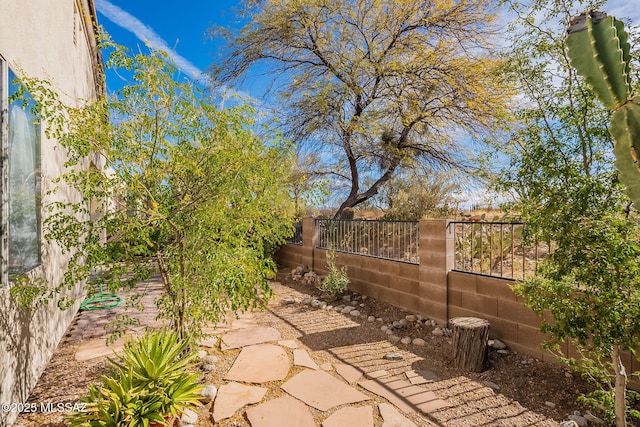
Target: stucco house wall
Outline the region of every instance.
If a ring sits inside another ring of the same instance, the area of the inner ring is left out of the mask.
[[[102,59],[96,45],[96,16],[93,0],[0,0],[0,59],[18,76],[38,77],[50,81],[66,103],[81,105],[99,97],[104,91]],[[79,301],[70,310],[60,311],[55,300],[32,311],[21,310],[11,299],[8,281],[5,274],[0,289],[0,403],[23,403],[46,366],[77,310]],[[65,158],[64,150],[53,140],[47,139],[43,125],[41,131],[41,190],[43,207],[58,198],[70,198],[76,201],[79,196],[70,192],[58,192],[54,197],[46,193],[53,188],[52,179],[60,175]],[[45,279],[50,287],[60,283],[67,259],[58,247],[47,243],[42,239],[40,264],[27,273]],[[0,412],[0,425],[11,425],[18,415],[11,412]],[[6,99],[7,74],[5,65],[0,94]],[[7,133],[6,102],[0,115],[3,131]],[[68,291],[69,296],[82,297],[82,285]],[[7,238],[6,222],[4,220],[1,238],[5,249]],[[2,194],[3,215],[7,216],[7,196]],[[41,213],[43,220],[47,210],[43,208]]]

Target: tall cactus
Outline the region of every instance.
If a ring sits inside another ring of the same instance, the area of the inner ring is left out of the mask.
[[[640,208],[640,170],[638,160],[640,152],[640,96],[632,97],[630,77],[630,47],[627,33],[622,22],[600,11],[587,11],[572,19],[568,27],[566,41],[570,63],[585,80],[599,100],[612,112],[609,130],[615,142],[614,152],[620,180],[626,188],[628,194],[636,206]]]

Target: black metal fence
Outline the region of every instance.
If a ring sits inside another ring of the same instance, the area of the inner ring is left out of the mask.
[[[550,248],[548,244],[541,243],[527,244],[524,239],[525,224],[518,222],[451,222],[449,226],[453,227],[455,248],[454,270],[518,280],[524,279],[535,274],[539,263],[548,255]]]
[[[294,223],[294,233],[292,237],[287,239],[287,243],[291,244],[302,245],[302,229],[303,231],[302,221],[297,221],[299,222]]]
[[[349,253],[417,264],[420,262],[418,254],[419,228],[417,221],[385,221],[351,220],[315,219],[315,226],[319,233],[319,248],[328,249]]]

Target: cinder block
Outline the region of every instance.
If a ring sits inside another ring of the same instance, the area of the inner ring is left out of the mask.
[[[477,276],[477,292],[482,295],[486,295],[496,297],[496,298],[516,302],[516,296],[512,290],[513,282],[491,277],[481,276]]]
[[[512,322],[506,321],[497,317],[489,316],[486,318],[490,324],[490,328],[489,333],[491,337],[499,339],[503,341],[517,342],[518,336],[518,328],[516,323]]]
[[[397,277],[390,277],[390,284],[392,289],[405,293],[413,295],[420,296],[420,282],[395,276]]]
[[[399,262],[384,260],[378,260],[379,264],[378,270],[379,272],[393,276],[399,276],[400,272],[400,264]]]
[[[450,310],[452,306],[458,307],[462,307],[462,292],[449,288],[447,295],[447,299]]]
[[[498,316],[498,300],[495,298],[470,293],[462,292],[462,307],[475,312],[479,315],[476,317],[491,316]]]
[[[518,336],[517,343],[525,347],[530,348],[533,350],[539,350],[541,346],[548,338],[539,330],[541,329],[518,324]]]
[[[447,300],[447,291],[446,287],[442,286],[431,285],[423,283],[421,283],[419,287],[419,294],[421,298],[434,301],[442,304],[446,304]]]
[[[432,301],[420,299],[420,307],[416,311],[421,313],[425,313],[428,317],[442,324],[447,324],[448,321],[447,316],[447,309],[446,305]]]
[[[534,328],[539,329],[541,321],[541,317],[536,314],[529,308],[517,302],[502,300],[497,300],[498,314],[497,314],[500,318],[511,321]]]
[[[399,272],[399,276],[405,278],[418,281],[420,278],[420,270],[419,265],[416,265],[404,263],[399,263],[400,267]]]
[[[453,271],[450,271],[447,275],[449,289],[459,290],[465,292],[471,292],[475,293],[477,289],[477,281],[479,276],[475,274],[466,273]]]

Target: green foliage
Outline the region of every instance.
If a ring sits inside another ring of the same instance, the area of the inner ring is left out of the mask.
[[[82,401],[87,403],[86,412],[72,413],[68,418],[71,427],[148,427],[150,421],[167,425],[167,420],[177,417],[186,409],[198,403],[200,389],[199,374],[189,372],[189,363],[196,357],[195,353],[189,351],[188,342],[180,339],[178,333],[174,332],[161,331],[159,332],[146,332],[144,336],[127,342],[116,360],[109,359],[109,364],[113,371],[112,376],[103,376],[101,385],[90,385],[88,395]]]
[[[326,252],[326,257],[328,272],[327,277],[320,283],[319,288],[321,291],[326,293],[335,298],[339,296],[345,292],[350,282],[347,272],[347,266],[343,266],[342,268],[338,268],[335,261],[336,257],[335,251],[330,250]]]
[[[110,292],[129,287],[159,271],[166,292],[157,302],[161,317],[168,318],[182,338],[195,337],[206,322],[214,322],[227,310],[237,311],[262,306],[271,294],[267,279],[276,273],[270,252],[292,233],[292,207],[285,185],[292,159],[290,147],[274,132],[253,122],[255,111],[245,106],[219,108],[214,96],[180,75],[163,51],[132,55],[124,49],[105,41],[103,47],[111,49],[108,66],[125,75],[131,75],[132,81],[116,93],[81,108],[67,107],[46,82],[25,79],[25,85],[36,100],[49,134],[60,142],[68,157],[66,174],[58,178],[57,190],[64,202],[50,203],[44,225],[46,238],[57,243],[71,258],[61,286],[70,288],[83,281],[93,290],[99,282]]]
[[[464,130],[474,134],[494,128],[495,118],[505,113],[505,103],[511,94],[495,79],[495,72],[504,64],[497,59],[490,41],[496,30],[494,3],[483,0],[383,0],[379,1],[309,0],[305,1],[282,1],[246,2],[246,25],[239,31],[222,33],[228,40],[228,51],[214,71],[214,80],[224,84],[241,78],[257,63],[275,77],[273,87],[281,103],[277,113],[289,138],[319,156],[314,170],[345,190],[346,196],[336,214],[337,219],[345,208],[351,208],[374,197],[396,173],[423,165],[449,166],[461,159],[457,155],[461,150],[451,129]]]
[[[426,217],[442,218],[454,214],[457,205],[454,195],[460,190],[460,186],[452,181],[446,174],[442,173],[431,172],[422,174],[416,173],[410,173],[392,178],[381,191],[382,204],[386,206],[384,220],[398,221],[403,220],[416,221]]]
[[[609,130],[615,141],[614,153],[616,157],[616,166],[620,173],[620,180],[626,187],[629,197],[640,206],[640,170],[638,166],[637,155],[640,151],[640,97],[632,97],[632,90],[630,70],[631,63],[629,37],[622,22],[602,12],[590,11],[581,14],[570,22],[566,41],[568,54],[571,64],[584,79],[595,95],[612,113]]]
[[[634,352],[640,331],[639,226],[610,159],[611,137],[607,130],[609,112],[594,102],[593,94],[583,81],[577,78],[566,54],[563,30],[575,14],[574,8],[586,6],[563,1],[550,3],[542,0],[531,2],[526,10],[520,3],[511,3],[519,18],[508,75],[520,88],[526,100],[516,114],[523,124],[513,130],[509,144],[499,143],[501,152],[511,160],[498,179],[498,189],[511,192],[517,197],[511,207],[527,225],[525,239],[552,243],[554,249],[540,267],[537,276],[518,284],[516,289],[534,311],[544,316],[543,331],[548,334],[548,347],[559,351],[571,344],[581,350],[582,357],[574,360],[564,359],[599,386],[599,391],[583,400],[594,399],[612,420],[621,411],[616,422],[624,422],[624,390],[626,381],[618,364],[620,351]]]

